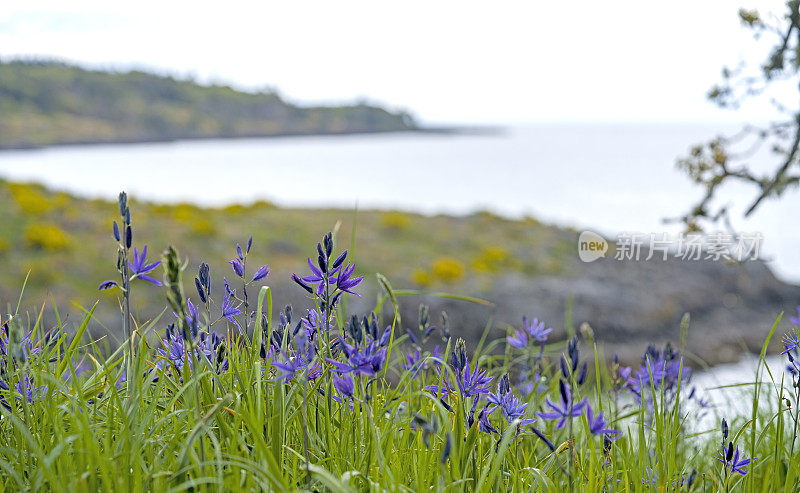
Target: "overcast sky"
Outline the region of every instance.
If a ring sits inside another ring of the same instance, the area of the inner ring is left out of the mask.
[[[406,0],[402,2],[382,2],[377,0],[221,2],[156,1],[120,2],[79,0],[69,1],[0,1],[0,56],[32,55],[53,56],[93,66],[121,69],[136,67],[250,88],[273,86],[289,99],[301,102],[334,102],[364,98],[411,111],[425,122],[482,123],[509,123],[555,121],[660,121],[699,122],[768,118],[768,111],[753,104],[737,114],[717,110],[704,99],[708,88],[719,80],[720,67],[756,55],[750,35],[738,24],[738,2],[730,0],[692,0],[526,1]],[[758,7],[780,6],[780,0],[758,0]]]

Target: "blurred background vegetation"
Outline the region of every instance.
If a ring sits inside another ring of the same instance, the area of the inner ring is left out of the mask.
[[[211,263],[213,283],[221,289],[222,277],[234,278],[227,261],[234,256],[236,242],[245,243],[251,233],[254,239],[249,265],[268,263],[272,271],[266,282],[276,290],[276,304],[292,303],[301,310],[305,302],[300,291],[290,280],[291,273],[307,271],[306,257],[313,255],[316,243],[325,232],[337,229],[338,248],[352,248],[358,274],[368,276],[361,294],[371,302],[377,291],[374,274],[379,271],[389,277],[395,288],[412,288],[489,297],[496,278],[513,273],[525,276],[567,273],[578,261],[574,253],[575,232],[546,225],[534,219],[510,220],[484,212],[465,217],[419,215],[400,211],[282,209],[264,201],[209,209],[183,203],[171,205],[141,202],[131,197],[135,246],[148,245],[149,260],[154,262],[168,244],[174,244],[188,261],[187,290],[191,288],[191,277],[202,260]],[[51,295],[62,311],[92,304],[98,297],[106,300],[99,308],[99,320],[114,329],[117,318],[116,290],[97,292],[99,282],[115,277],[116,246],[110,227],[118,212],[115,202],[80,198],[32,184],[0,181],[0,280],[0,301],[14,305],[26,276],[30,273],[22,307],[33,314]],[[162,291],[144,283],[134,285],[136,310],[144,317],[156,316],[165,305]]]

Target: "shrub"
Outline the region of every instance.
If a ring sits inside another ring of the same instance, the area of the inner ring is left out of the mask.
[[[390,211],[382,214],[380,218],[381,227],[394,231],[402,231],[407,229],[411,223],[410,215],[399,211]]]
[[[36,215],[45,213],[51,210],[52,206],[50,199],[36,188],[30,185],[24,184],[7,184],[13,198],[23,213],[31,215]]]
[[[57,225],[50,223],[35,223],[28,227],[25,233],[26,240],[31,246],[50,251],[57,251],[62,250],[68,247],[70,242],[69,237],[66,232]]]
[[[432,282],[431,276],[426,270],[417,268],[413,271],[412,275],[412,279],[415,284],[425,287],[429,286]]]
[[[503,246],[491,246],[483,248],[478,256],[473,262],[473,266],[476,270],[490,272],[496,272],[507,265],[510,256],[508,251]]]
[[[204,236],[208,236],[212,235],[216,232],[216,228],[214,224],[209,220],[205,218],[201,218],[196,220],[192,223],[192,232],[198,235]]]
[[[179,222],[186,223],[190,223],[196,215],[197,209],[195,206],[188,204],[178,204],[174,209],[172,213],[174,219]]]
[[[432,268],[434,276],[444,281],[449,282],[455,281],[461,278],[464,274],[464,267],[461,261],[451,257],[441,257],[434,261]]]
[[[246,207],[244,205],[238,204],[232,204],[226,206],[221,209],[223,213],[230,214],[240,214],[246,211]]]

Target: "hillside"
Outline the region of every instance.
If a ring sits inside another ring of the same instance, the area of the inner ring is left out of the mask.
[[[491,338],[504,336],[506,324],[519,325],[523,315],[540,318],[555,329],[554,337],[563,338],[565,328],[589,321],[609,356],[616,350],[624,357],[640,353],[646,341],[680,341],[679,321],[686,311],[693,315],[687,343],[690,351],[710,363],[735,360],[743,345],[757,351],[779,312],[794,312],[800,296],[800,288],[782,283],[759,261],[739,266],[709,261],[617,261],[610,257],[586,264],[576,257],[576,231],[543,224],[533,219],[511,220],[483,212],[464,217],[419,215],[395,211],[360,211],[328,209],[284,209],[265,202],[206,209],[189,204],[168,205],[140,202],[134,195],[131,199],[134,215],[136,247],[149,246],[148,257],[154,261],[169,244],[177,247],[193,277],[201,260],[211,264],[214,289],[221,290],[222,278],[234,279],[228,261],[234,257],[236,242],[244,244],[251,233],[254,239],[251,257],[254,264],[268,263],[272,270],[268,280],[277,305],[291,304],[298,310],[308,304],[303,292],[289,279],[292,272],[307,272],[306,257],[315,256],[315,245],[324,232],[338,229],[337,242],[341,248],[350,248],[359,275],[367,276],[359,298],[352,298],[350,309],[357,313],[369,309],[379,291],[374,273],[383,272],[395,287],[474,296],[493,302],[493,307],[429,296],[403,297],[401,303],[404,325],[413,326],[419,302],[429,303],[435,321],[443,309],[449,313],[453,333],[475,343],[487,325],[492,324]],[[110,226],[117,207],[109,201],[83,199],[37,186],[0,181],[0,305],[15,306],[27,272],[31,274],[21,307],[34,318],[44,300],[52,296],[62,313],[77,318],[82,313],[76,304],[86,306],[103,297],[97,316],[106,326],[90,329],[97,335],[118,331],[117,295],[111,291],[97,292],[98,283],[115,275],[116,248]],[[164,304],[164,291],[143,285],[137,289],[135,311],[144,317],[155,316]],[[571,317],[565,315],[571,302]]]
[[[96,71],[56,62],[0,61],[0,148],[22,148],[61,144],[161,141],[180,139],[386,132],[418,129],[410,115],[363,104],[333,107],[303,107],[287,103],[275,92],[248,93],[220,85],[204,86],[188,80],[182,80],[139,71],[120,73]]]

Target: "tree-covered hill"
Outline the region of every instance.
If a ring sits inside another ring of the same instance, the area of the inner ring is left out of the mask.
[[[90,70],[62,63],[47,61],[0,61],[0,148],[20,148],[59,144],[152,141],[197,138],[359,133],[412,130],[417,128],[410,115],[364,104],[333,107],[302,107],[288,103],[274,92],[248,93],[220,85],[203,86],[191,81],[137,71],[119,73]]]

